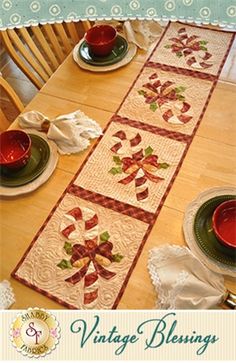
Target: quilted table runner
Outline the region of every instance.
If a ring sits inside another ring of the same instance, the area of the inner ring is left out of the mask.
[[[149,234],[181,165],[205,111],[233,41],[235,34],[177,23],[170,23],[163,35],[115,114],[111,119],[104,131],[104,135],[100,138],[35,237],[27,251],[12,274],[18,280],[69,308],[80,309],[107,309],[116,308],[126,287],[127,283]]]

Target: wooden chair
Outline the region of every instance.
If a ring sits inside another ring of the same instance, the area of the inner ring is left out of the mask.
[[[4,31],[1,31],[1,36],[4,46],[15,63],[32,82],[38,89],[40,89],[75,46],[83,36],[90,26],[90,22],[86,21],[85,22],[73,23],[49,24],[17,29],[8,29]]]
[[[20,113],[21,112],[24,110],[24,106],[20,99],[16,93],[13,89],[4,78],[0,75],[0,91],[3,89],[7,95],[7,96],[13,104],[18,112]],[[4,113],[2,109],[0,107],[0,130],[2,131],[8,128],[9,127],[11,122],[8,120]]]

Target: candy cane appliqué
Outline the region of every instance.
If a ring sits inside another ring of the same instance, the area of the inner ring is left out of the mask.
[[[84,296],[83,303],[88,308],[94,307],[98,298],[99,286],[99,277],[109,280],[117,274],[108,270],[107,267],[111,265],[112,262],[120,262],[123,256],[119,254],[112,254],[113,245],[109,240],[110,236],[107,231],[99,235],[99,223],[97,214],[92,209],[81,207],[76,207],[66,213],[63,217],[60,228],[60,233],[69,241],[65,242],[64,249],[71,257],[69,261],[63,259],[57,266],[63,269],[75,269],[74,273],[64,281],[73,284],[79,283],[82,280],[84,280]]]
[[[170,49],[179,58],[184,57],[188,66],[197,69],[206,69],[212,67],[213,63],[210,63],[210,61],[212,54],[208,52],[207,46],[208,42],[200,39],[200,36],[194,35],[188,36],[187,32],[185,27],[178,29],[178,36],[173,38],[168,39],[173,43],[165,46],[165,48]]]
[[[189,103],[185,99],[184,92],[186,89],[186,87],[180,86],[177,87],[174,82],[167,81],[162,84],[158,77],[157,73],[153,73],[149,78],[148,82],[144,84],[142,89],[137,92],[145,98],[145,103],[149,104],[150,109],[155,112],[156,110],[160,110],[161,115],[164,120],[169,123],[174,124],[180,125],[188,123],[192,118],[191,107]]]
[[[167,163],[158,163],[158,156],[153,154],[153,149],[149,146],[144,150],[140,146],[142,139],[138,132],[135,137],[128,139],[124,131],[119,131],[112,136],[116,141],[111,150],[114,154],[113,159],[116,165],[109,172],[114,175],[124,173],[127,175],[118,181],[120,184],[127,185],[134,181],[136,197],[138,201],[146,200],[149,195],[149,191],[148,182],[150,181],[156,183],[160,182],[165,179],[155,174],[158,170],[158,169],[170,167]],[[123,146],[124,142],[126,142],[126,147]],[[123,153],[125,149],[127,153]]]

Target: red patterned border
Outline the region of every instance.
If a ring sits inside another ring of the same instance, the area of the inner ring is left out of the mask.
[[[143,123],[139,121],[129,119],[129,118],[118,116],[120,115],[115,115],[112,117],[112,121],[115,122],[131,126],[132,127],[139,129],[161,136],[175,140],[181,142],[188,144],[191,142],[192,137],[178,132],[171,131],[164,129],[148,124]]]
[[[217,76],[197,71],[195,71],[179,67],[177,67],[169,65],[148,61],[144,66],[156,69],[160,69],[164,71],[171,72],[187,76],[191,77],[198,78],[205,80],[214,81]]]
[[[153,224],[155,221],[154,214],[144,210],[122,202],[120,202],[114,199],[85,189],[79,186],[72,184],[68,189],[68,193],[72,194],[83,199],[94,203],[104,207],[120,213],[142,221],[148,224]]]
[[[142,129],[154,133],[161,134],[163,131],[163,136],[175,139],[186,143],[186,148],[175,172],[168,186],[154,215],[153,214],[131,206],[121,203],[124,209],[122,213],[124,213],[126,208],[129,214],[136,213],[136,217],[130,214],[130,216],[143,220],[142,218],[147,218],[145,223],[149,223],[149,226],[137,253],[130,268],[114,303],[112,309],[115,309],[119,303],[124,292],[130,277],[135,267],[144,245],[160,212],[166,198],[181,167],[189,147],[199,126],[201,120],[204,114],[221,72],[233,42],[235,35],[231,33],[232,37],[231,41],[220,66],[217,76],[213,76],[214,78],[213,84],[198,122],[195,127],[191,137],[177,133],[171,133],[165,134],[166,130],[155,127],[148,129],[144,129],[144,124],[140,122],[119,117],[117,114],[135,83],[145,67],[149,66],[149,60],[157,48],[169,28],[171,23],[169,23],[147,61],[143,66],[133,82],[115,114],[110,120],[104,130],[104,134],[111,122],[119,122],[124,124],[128,124],[133,127]],[[96,148],[102,137],[99,137],[79,169],[68,186],[63,193],[40,228],[11,275],[13,277],[34,290],[41,293],[60,304],[70,309],[77,309],[76,307],[65,302],[47,292],[28,282],[28,281],[17,276],[17,271],[39,236],[42,232],[63,198],[67,192],[78,193],[80,197],[105,206],[112,209],[117,207],[119,202],[95,193],[92,193],[78,186],[75,191],[73,183],[80,173],[90,156]],[[171,71],[174,72],[181,73],[183,69],[173,67]],[[206,29],[219,32],[224,32],[216,29],[210,29],[206,27],[199,27],[202,29]],[[200,72],[196,72],[199,78],[203,78]],[[187,24],[189,26],[200,28],[194,25]],[[144,217],[143,211],[147,215]],[[129,207],[133,207],[129,211]],[[160,66],[165,67],[165,65]]]

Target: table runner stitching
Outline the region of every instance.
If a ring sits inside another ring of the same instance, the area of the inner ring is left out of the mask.
[[[187,76],[201,79],[206,80],[213,81],[218,77],[215,75],[213,75],[198,71],[199,72],[191,70],[179,67],[177,67],[165,64],[148,61],[147,63],[146,61],[145,67],[149,67],[155,69],[160,69],[166,71],[172,72],[178,74],[186,75]]]
[[[183,133],[168,130],[152,125],[146,124],[140,121],[132,120],[127,117],[122,117],[118,115],[114,115],[112,118],[112,121],[115,122],[126,125],[128,125],[137,129],[140,129],[144,131],[148,131],[148,132],[168,138],[188,144],[189,144],[191,140],[191,136],[189,135],[181,134]]]
[[[158,207],[154,215],[154,220],[150,222],[142,241],[134,258],[131,266],[126,275],[126,277],[112,307],[113,309],[116,308],[123,294],[131,274],[142,251],[144,245],[147,239],[161,209],[172,185],[181,167],[189,147],[193,139],[207,106],[220,74],[233,42],[235,34],[230,33],[232,37],[219,68],[218,72],[213,83],[207,99],[204,106],[198,121],[196,124],[191,136],[186,138],[186,146],[179,163],[170,182],[165,191],[162,197]],[[53,208],[43,224],[35,236],[28,248],[12,273],[12,276],[27,285],[65,306],[71,308],[76,308],[76,307],[68,303],[40,288],[30,283],[26,280],[17,275],[17,271],[39,236],[42,232],[62,200],[75,180],[82,170],[87,161],[95,150],[102,137],[100,137],[96,142],[79,169]],[[163,33],[159,41],[147,61],[143,66],[132,84],[119,107],[106,126],[103,134],[113,122],[119,122],[119,116],[117,114],[134,85],[148,63],[152,55],[157,48],[169,28],[171,23],[169,23],[166,29]],[[143,124],[133,120],[128,120],[128,122],[134,122],[132,127],[136,127],[133,125]],[[120,118],[121,123],[125,121],[125,118]],[[215,28],[214,31],[218,31]],[[200,74],[202,72],[196,72]],[[199,28],[194,26],[192,27]]]

